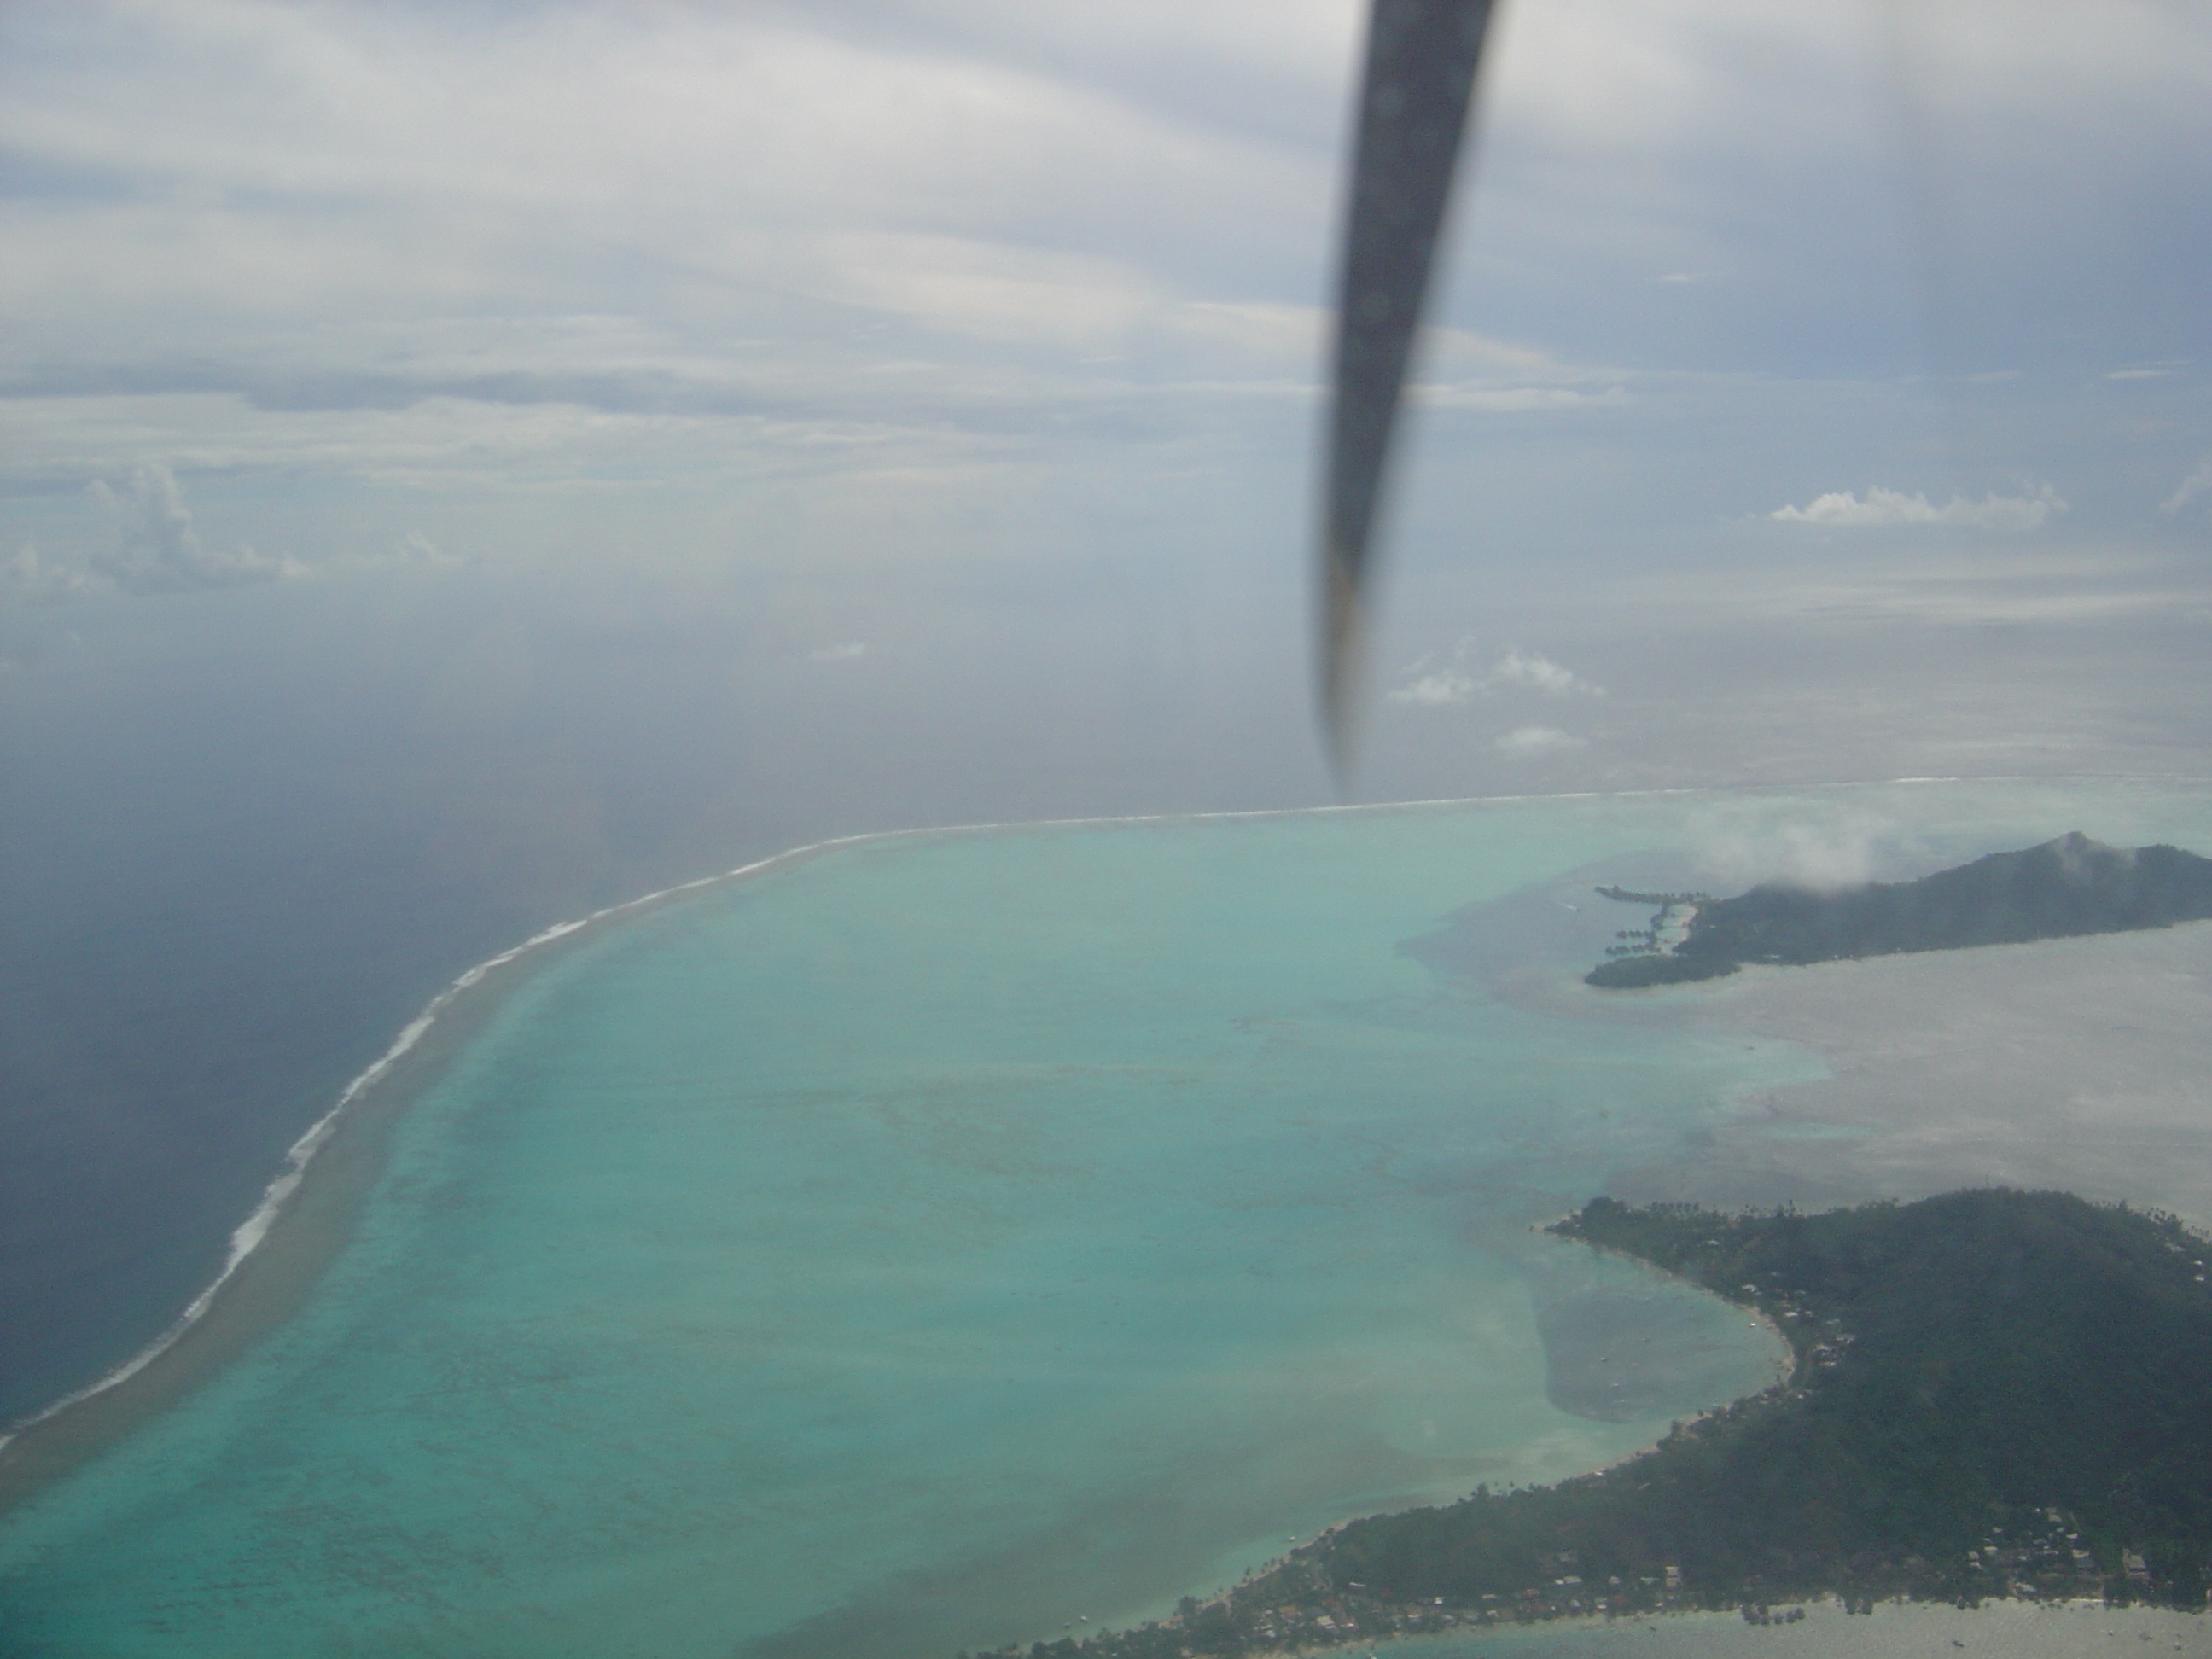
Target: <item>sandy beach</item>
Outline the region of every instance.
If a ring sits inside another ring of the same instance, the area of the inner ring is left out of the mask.
[[[586,924],[513,958],[454,994],[416,1042],[343,1107],[256,1248],[244,1255],[198,1317],[121,1380],[97,1389],[18,1430],[0,1451],[0,1514],[122,1437],[138,1423],[182,1398],[295,1311],[345,1243],[358,1207],[382,1170],[385,1146],[392,1126],[495,1013],[506,993],[557,951],[574,948],[595,931]]]
[[[1649,1659],[1769,1659],[1780,1654],[1800,1659],[1878,1655],[1886,1659],[1996,1652],[2014,1659],[2093,1659],[2099,1655],[2212,1654],[2212,1621],[2199,1614],[2145,1607],[2112,1608],[2097,1601],[2037,1602],[2006,1600],[1964,1609],[1948,1603],[1881,1602],[1871,1616],[1846,1614],[1832,1598],[1802,1602],[1806,1617],[1794,1624],[1757,1626],[1732,1613],[1688,1613],[1646,1617],[1576,1619],[1378,1643],[1362,1641],[1335,1649],[1300,1651],[1361,1655],[1371,1650],[1415,1659],[1481,1659],[1482,1656],[1512,1656],[1514,1659],[1600,1659],[1618,1653]]]

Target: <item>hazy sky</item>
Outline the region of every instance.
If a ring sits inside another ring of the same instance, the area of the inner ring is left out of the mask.
[[[15,679],[91,649],[103,684],[176,694],[196,659],[270,653],[271,683],[391,673],[492,755],[557,678],[608,674],[601,656],[708,658],[756,749],[730,775],[842,801],[856,766],[882,781],[812,823],[1321,798],[1303,660],[1316,375],[1358,13],[1353,0],[813,0],[802,3],[21,3],[0,14],[0,147],[4,147],[0,543]],[[2203,289],[2212,241],[2212,18],[2176,0],[1510,0],[1494,38],[1474,186],[1463,202],[1399,507],[1364,792],[1372,795],[2083,765],[2190,769],[2206,623],[2212,474]],[[659,711],[649,672],[607,693],[642,730],[716,720],[708,702]]]

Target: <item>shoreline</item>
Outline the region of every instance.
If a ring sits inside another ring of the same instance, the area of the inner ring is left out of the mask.
[[[1802,1358],[1787,1331],[1757,1305],[1740,1302],[1707,1285],[1656,1267],[1652,1262],[1608,1245],[1575,1236],[1553,1233],[1551,1230],[1563,1221],[1578,1218],[1582,1212],[1571,1209],[1551,1222],[1534,1224],[1529,1230],[1656,1273],[1662,1278],[1710,1297],[1735,1311],[1745,1314],[1750,1325],[1764,1328],[1785,1357],[1777,1364],[1777,1376],[1769,1389],[1794,1388],[1801,1379]],[[1684,1425],[1698,1422],[1741,1401],[1753,1398],[1761,1390],[1699,1412],[1680,1420]],[[1601,1473],[1641,1456],[1658,1444],[1625,1455],[1590,1473]]]
[[[2212,786],[2212,777],[1924,776],[1793,785],[1768,783],[1461,797],[1173,813],[1108,815],[873,830],[810,842],[557,922],[459,974],[402,1028],[392,1042],[289,1146],[252,1212],[233,1230],[223,1267],[159,1335],[106,1374],[0,1430],[0,1516],[119,1439],[142,1421],[179,1400],[295,1312],[350,1236],[352,1218],[382,1172],[384,1144],[394,1123],[499,1008],[505,994],[551,951],[577,944],[600,927],[679,899],[801,864],[822,854],[874,844],[1062,830],[1433,811],[1601,799],[1628,801],[1699,795],[1800,794],[1886,787],[2080,782]]]
[[[385,1144],[396,1122],[497,1012],[509,992],[555,951],[580,943],[608,922],[639,915],[678,897],[797,865],[824,851],[884,836],[872,835],[811,843],[555,924],[465,970],[441,989],[289,1148],[252,1212],[233,1231],[225,1264],[163,1332],[119,1366],[0,1431],[0,1517],[125,1436],[142,1422],[184,1398],[296,1310],[350,1238],[353,1218],[383,1171]]]
[[[1484,1652],[1509,1653],[1525,1644],[1543,1644],[1547,1659],[1558,1659],[1559,1643],[1612,1642],[1636,1632],[1700,1632],[1708,1640],[1765,1651],[1765,1626],[1746,1621],[1739,1610],[1678,1607],[1627,1613],[1567,1614],[1548,1619],[1503,1618],[1442,1631],[1360,1635],[1341,1642],[1296,1644],[1254,1652],[1253,1659],[1334,1659],[1334,1656],[1362,1656],[1387,1648],[1415,1659],[1423,1653],[1452,1654],[1480,1646]],[[1795,1646],[1859,1632],[1877,1618],[1922,1625],[1930,1637],[1950,1634],[1952,1619],[1987,1624],[2007,1620],[2052,1620],[2033,1627],[2057,1633],[2066,1614],[2139,1621],[2129,1633],[2145,1640],[2142,1625],[2160,1625],[2166,1633],[2203,1634],[2205,1612],[2112,1602],[2091,1596],[2045,1600],[2010,1596],[1988,1598],[1970,1607],[1944,1601],[1890,1597],[1875,1602],[1872,1615],[1845,1613],[1832,1593],[1777,1598],[1775,1607],[1801,1607],[1808,1617],[1790,1628]],[[1884,1638],[1895,1635],[1894,1623],[1883,1626]]]

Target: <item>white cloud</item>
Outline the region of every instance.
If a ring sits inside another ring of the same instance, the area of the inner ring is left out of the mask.
[[[1533,725],[1518,727],[1498,738],[1496,746],[1501,752],[1514,758],[1535,758],[1570,752],[1588,747],[1588,740],[1551,726]]]
[[[1479,654],[1473,639],[1463,637],[1441,661],[1434,652],[1414,661],[1406,671],[1413,677],[1386,695],[1390,702],[1419,706],[1447,706],[1464,703],[1502,691],[1530,691],[1553,696],[1577,695],[1603,696],[1605,690],[1541,653],[1511,647],[1486,671],[1475,666]]]
[[[1851,809],[1778,818],[1770,807],[1753,806],[1714,808],[1693,818],[1692,834],[1700,866],[1718,890],[1771,883],[1825,890],[1868,882],[1887,863],[1917,850],[1893,821],[1878,814]]]
[[[809,653],[810,660],[819,663],[828,663],[854,660],[863,658],[867,654],[868,647],[865,642],[853,641],[822,647]]]
[[[109,584],[96,579],[76,561],[48,558],[41,554],[34,544],[27,541],[20,545],[15,554],[0,567],[0,592],[12,592],[19,597],[40,599],[56,599],[86,596],[112,590]]]
[[[1456,667],[1446,667],[1421,675],[1388,693],[1389,701],[1407,704],[1430,706],[1447,706],[1468,702],[1483,690],[1477,681]]]
[[[1517,647],[1510,647],[1490,672],[1487,682],[1494,686],[1526,688],[1554,696],[1577,694],[1603,696],[1604,690],[1540,653],[1523,652]]]
[[[426,534],[419,530],[411,530],[395,543],[392,555],[392,562],[400,563],[439,564],[455,562],[453,556],[438,547]]]
[[[2161,506],[2161,512],[2170,516],[2177,514],[2209,491],[2212,491],[2212,456],[2199,464]]]
[[[90,486],[91,499],[110,520],[114,537],[111,544],[54,558],[26,544],[3,568],[8,584],[21,597],[51,599],[111,593],[144,595],[230,587],[292,578],[307,574],[306,568],[288,556],[268,556],[242,544],[226,551],[210,549],[198,532],[169,468],[156,463],[137,467],[120,491],[99,479]]]
[[[1785,506],[1767,515],[1775,521],[1848,528],[1935,525],[1998,532],[2021,532],[2040,528],[2052,514],[2066,512],[2068,505],[2047,483],[2036,486],[2031,493],[2014,497],[1986,494],[1978,502],[1956,495],[1939,507],[1923,493],[1908,494],[1877,486],[1869,488],[1863,497],[1855,492],[1833,491],[1819,496],[1804,507]]]
[[[25,541],[12,557],[0,562],[0,595],[37,600],[170,594],[295,580],[325,572],[447,568],[462,562],[417,528],[398,537],[383,551],[343,555],[313,568],[287,555],[269,556],[241,543],[226,550],[209,547],[197,528],[171,469],[160,462],[135,466],[119,489],[96,478],[85,493],[99,515],[106,520],[109,540],[57,555]]]

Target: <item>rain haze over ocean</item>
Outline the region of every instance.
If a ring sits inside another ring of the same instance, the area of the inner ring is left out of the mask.
[[[21,1418],[129,1358],[210,1281],[293,1141],[454,975],[561,920],[827,836],[958,823],[1320,805],[1338,799],[1311,727],[1307,578],[1318,368],[1358,7],[1335,0],[1089,6],[1050,0],[841,0],[801,4],[24,3],[0,15],[0,1422]],[[1399,482],[1355,801],[1806,786],[1905,777],[2200,778],[2212,702],[2212,428],[2202,274],[2212,263],[2212,26],[2195,9],[2111,0],[2012,4],[1521,0],[1503,13]],[[1917,867],[1906,811],[1744,833],[1723,812],[1668,836],[1734,878]],[[1830,1175],[1717,1138],[1716,1196]],[[1819,1048],[1814,1013],[1774,1008],[1763,1028]],[[1911,1184],[1877,1159],[1850,1179]]]

